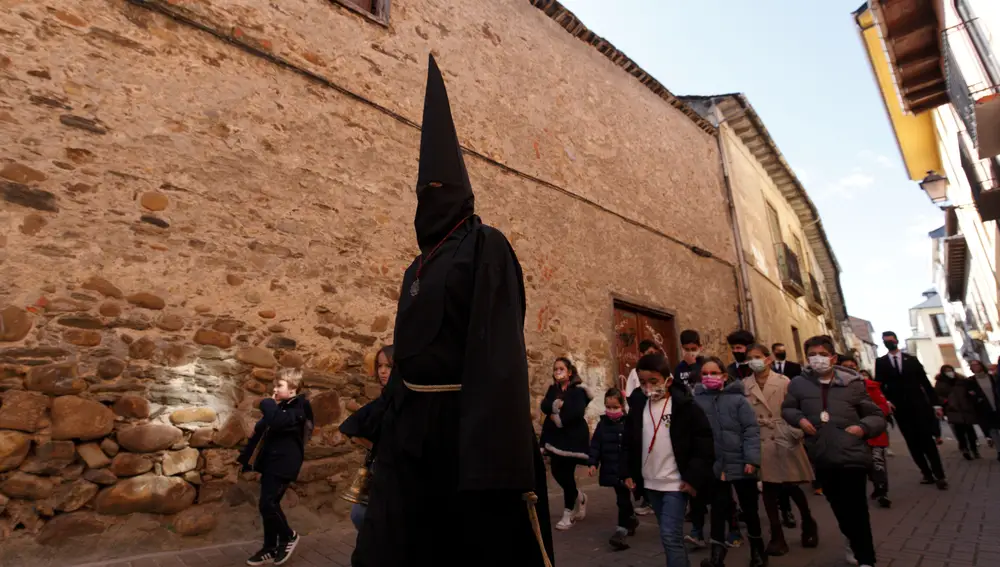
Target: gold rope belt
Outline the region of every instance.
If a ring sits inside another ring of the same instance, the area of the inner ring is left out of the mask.
[[[530,521],[538,543],[545,567],[553,567],[545,547],[544,541],[535,505],[538,499],[537,495],[533,492],[527,492],[522,495],[526,503]]]
[[[447,392],[454,392],[462,390],[462,384],[431,385],[423,385],[413,384],[404,380],[404,385],[409,389],[416,392],[428,393]]]

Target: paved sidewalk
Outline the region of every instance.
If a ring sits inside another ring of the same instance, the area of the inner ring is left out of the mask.
[[[953,440],[948,439],[942,448],[952,487],[947,492],[919,484],[919,473],[907,454],[897,432],[893,432],[895,456],[889,459],[893,509],[871,508],[880,567],[1000,567],[1000,466],[994,450],[983,447],[983,459],[969,462],[961,458]],[[587,519],[569,531],[555,533],[557,565],[564,567],[663,567],[665,563],[654,518],[645,517],[629,551],[614,553],[606,546],[616,517],[613,492],[592,486],[585,489],[591,498]],[[821,529],[820,548],[812,550],[800,548],[798,532],[785,531],[793,552],[783,557],[771,558],[770,567],[831,567],[844,565],[844,543],[824,498],[810,494],[810,502]],[[259,545],[253,541],[216,547],[130,558],[113,562],[91,563],[85,567],[227,567],[240,565]],[[355,534],[347,524],[323,533],[305,536],[294,558],[287,565],[294,567],[348,567]],[[727,564],[734,566],[747,565],[748,549],[742,548],[731,552]],[[554,510],[560,507],[561,495],[557,488],[550,495]],[[692,567],[696,567],[707,552],[692,553]]]

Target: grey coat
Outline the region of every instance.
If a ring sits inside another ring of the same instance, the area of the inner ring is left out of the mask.
[[[757,475],[746,475],[744,469],[747,464],[753,465],[759,469],[761,464],[760,430],[755,412],[746,398],[742,381],[731,378],[722,390],[709,390],[702,384],[697,384],[694,389],[694,398],[707,416],[713,431],[715,450],[714,477],[719,480],[724,472],[727,481],[749,478]]]
[[[822,387],[813,369],[807,369],[791,382],[782,409],[782,416],[791,426],[800,428],[800,421],[805,417],[817,430],[815,435],[806,435],[805,444],[810,459],[817,469],[869,467],[871,456],[866,440],[881,434],[886,430],[886,420],[883,413],[867,394],[862,376],[852,370],[836,366],[834,379],[828,389],[826,410],[829,414],[829,421],[825,423],[820,419],[823,407]],[[853,425],[859,425],[864,433],[863,439],[846,432],[846,428]]]

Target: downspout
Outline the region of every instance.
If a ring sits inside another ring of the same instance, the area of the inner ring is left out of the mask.
[[[736,250],[738,265],[736,276],[740,297],[740,320],[741,326],[756,336],[756,326],[753,299],[749,289],[749,273],[745,259],[740,228],[735,203],[731,179],[728,155],[723,138],[723,125],[726,121],[720,114],[718,108],[713,106],[718,124],[718,128],[716,137],[722,164],[726,195],[729,205],[729,212]]]

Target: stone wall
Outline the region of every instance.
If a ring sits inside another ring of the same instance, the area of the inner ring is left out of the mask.
[[[254,54],[180,21],[123,0],[9,1],[0,3],[0,117],[0,268],[0,365],[0,491],[3,534],[37,534],[42,541],[63,541],[67,535],[112,531],[146,517],[150,530],[198,533],[210,527],[213,514],[243,538],[255,515],[232,460],[256,414],[255,406],[278,366],[300,366],[321,420],[302,476],[291,494],[309,513],[344,512],[337,498],[361,456],[335,432],[342,418],[378,392],[368,374],[377,345],[389,341],[401,274],[416,252],[412,223],[420,115],[428,51],[434,50],[444,71],[481,216],[508,235],[524,267],[528,297],[527,338],[535,407],[549,381],[552,358],[566,353],[578,362],[591,386],[605,387],[615,377],[613,303],[615,299],[674,313],[678,328],[698,327],[714,351],[737,322],[733,248],[715,139],[591,46],[576,39],[526,0],[395,2],[386,28],[324,0],[155,2],[258,52]]]

